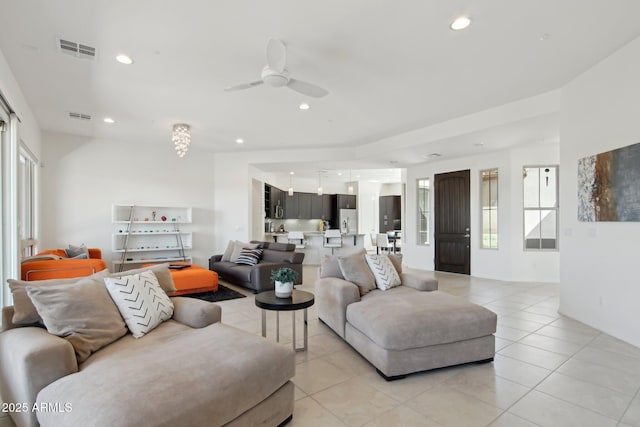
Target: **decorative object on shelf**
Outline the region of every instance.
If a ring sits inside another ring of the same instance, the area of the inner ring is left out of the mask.
[[[279,269],[272,270],[271,275],[271,279],[275,285],[275,295],[280,298],[290,298],[294,287],[294,283],[298,277],[298,273],[289,267],[277,268]]]
[[[152,221],[156,221],[156,211],[152,211],[151,216],[152,214]]]
[[[349,173],[349,181],[348,190],[348,194],[354,194],[354,188],[352,180],[352,172],[350,168]]]
[[[172,138],[175,148],[177,154],[181,159],[186,154],[190,146],[191,140],[190,130],[190,126],[186,124],[175,124],[173,127]]]
[[[167,219],[168,218],[164,215],[162,215],[161,218],[162,221],[166,221]]]

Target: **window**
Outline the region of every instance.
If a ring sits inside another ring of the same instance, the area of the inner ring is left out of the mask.
[[[524,167],[523,172],[524,237],[524,244],[525,250],[558,250],[558,166],[543,166],[541,167]]]
[[[24,149],[20,151],[19,161],[18,200],[18,222],[21,253],[23,257],[34,255],[36,252],[37,239],[36,241],[36,205],[35,201],[37,165],[33,157]]]
[[[429,207],[429,198],[430,186],[429,179],[417,179],[417,206],[418,210],[417,214],[418,222],[418,234],[417,239],[418,245],[429,245],[429,218],[430,214]]]
[[[480,172],[481,176],[481,209],[482,233],[481,248],[498,249],[498,169],[486,170]]]

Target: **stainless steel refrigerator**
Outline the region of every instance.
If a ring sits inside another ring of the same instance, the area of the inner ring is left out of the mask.
[[[339,225],[340,229],[343,234],[357,234],[357,209],[339,209]]]

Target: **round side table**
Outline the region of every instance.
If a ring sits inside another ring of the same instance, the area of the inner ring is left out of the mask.
[[[314,295],[311,293],[294,289],[290,298],[280,298],[275,296],[275,291],[268,291],[260,293],[255,296],[255,305],[262,309],[262,336],[266,338],[266,310],[276,311],[276,339],[279,343],[279,311],[292,311],[293,319],[292,318],[293,330],[293,347],[295,351],[306,351],[308,346],[308,323],[307,308],[314,304]],[[296,347],[296,331],[295,310],[304,309],[304,324],[303,329],[304,339],[304,343],[303,347]]]

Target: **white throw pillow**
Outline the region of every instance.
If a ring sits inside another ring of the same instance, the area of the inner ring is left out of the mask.
[[[154,272],[146,271],[139,274],[124,276],[116,278],[105,278],[104,282],[111,297],[115,303],[127,326],[135,338],[140,338],[163,322],[171,318],[173,314],[173,303],[160,286]]]
[[[376,287],[384,291],[401,284],[401,280],[397,272],[390,259],[385,255],[371,255],[367,254],[365,257],[370,269],[375,277]]]

